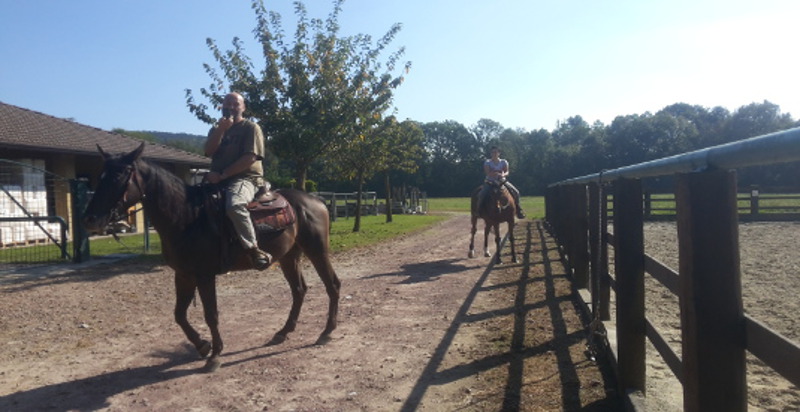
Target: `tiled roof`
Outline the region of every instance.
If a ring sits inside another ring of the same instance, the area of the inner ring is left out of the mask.
[[[0,102],[0,148],[7,148],[76,154],[97,154],[98,143],[107,153],[120,153],[133,150],[141,144],[142,140],[84,125],[78,123]],[[198,167],[210,165],[209,158],[153,142],[145,142],[146,146],[142,157],[163,162],[185,164]]]

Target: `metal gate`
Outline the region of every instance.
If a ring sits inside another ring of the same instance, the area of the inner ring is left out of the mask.
[[[0,159],[0,270],[26,265],[58,262],[72,259],[69,246],[69,232],[72,206],[71,181],[45,170],[44,159],[22,159],[12,160]]]

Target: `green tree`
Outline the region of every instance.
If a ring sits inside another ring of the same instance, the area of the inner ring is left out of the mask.
[[[386,223],[392,222],[392,187],[390,178],[391,172],[399,172],[412,173],[416,172],[419,167],[418,161],[423,158],[423,150],[424,134],[419,124],[411,120],[407,120],[399,123],[392,119],[392,122],[385,132],[385,139],[387,140],[388,148],[385,153],[387,160],[381,169],[384,176],[384,184],[386,192],[385,198],[387,210],[386,217]]]
[[[257,18],[255,37],[261,44],[264,67],[255,74],[253,61],[245,54],[242,42],[237,38],[232,39],[233,49],[223,52],[211,38],[206,42],[219,67],[204,66],[212,81],[209,87],[200,89],[201,95],[215,107],[219,107],[225,94],[230,91],[238,91],[244,96],[251,115],[257,119],[268,138],[268,144],[278,157],[294,162],[296,186],[304,189],[309,168],[314,161],[376,123],[391,104],[394,90],[403,82],[403,75],[411,66],[406,61],[400,74],[396,74],[397,64],[404,53],[403,47],[388,55],[385,65],[379,60],[402,27],[397,23],[374,44],[369,35],[340,36],[339,18],[344,0],[334,0],[332,13],[325,20],[309,18],[304,4],[300,0],[294,3],[298,21],[292,42],[285,38],[280,14],[266,10],[262,0],[252,0],[252,6]],[[192,90],[186,89],[187,107],[202,121],[213,123],[216,119],[208,113],[209,105],[196,102]]]
[[[410,121],[399,123],[393,117],[389,117],[382,123],[365,130],[359,135],[339,146],[330,158],[329,166],[336,171],[338,175],[356,181],[357,187],[356,208],[353,231],[360,232],[361,210],[361,204],[364,183],[376,173],[383,172],[388,180],[388,173],[393,170],[413,172],[416,167],[416,159],[420,157],[421,151],[422,132],[416,124]],[[391,205],[390,194],[387,194],[387,206]],[[387,192],[391,193],[391,188],[387,181]],[[387,221],[391,221],[391,217],[387,217]]]
[[[425,123],[421,126],[425,136],[426,168],[427,189],[433,196],[467,196],[482,179],[483,174],[481,164],[483,157],[484,149],[468,129],[456,121],[448,120],[449,121]]]
[[[111,130],[114,133],[136,138],[138,139],[156,143],[159,139],[154,134],[147,132],[135,131],[131,131],[120,128],[115,128]]]
[[[496,143],[500,138],[501,134],[506,130],[500,123],[490,119],[482,118],[475,125],[470,128],[470,132],[474,135],[478,144],[488,151],[489,146]]]

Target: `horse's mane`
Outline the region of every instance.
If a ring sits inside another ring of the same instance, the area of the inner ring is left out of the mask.
[[[200,191],[199,187],[186,185],[179,177],[156,164],[139,158],[136,162],[136,167],[142,175],[145,187],[143,187],[144,192],[148,194],[148,202],[157,208],[160,215],[177,225],[183,226],[194,220],[197,216],[197,212],[189,201],[197,196]]]

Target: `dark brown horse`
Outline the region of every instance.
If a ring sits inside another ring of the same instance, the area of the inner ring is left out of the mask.
[[[219,356],[224,348],[219,330],[215,277],[223,270],[245,270],[254,268],[238,241],[229,245],[229,263],[221,263],[223,242],[227,242],[214,227],[215,217],[209,217],[207,208],[199,207],[197,199],[203,197],[202,186],[187,186],[179,178],[163,169],[140,158],[144,144],[128,154],[111,156],[98,147],[105,160],[103,171],[97,188],[85,212],[84,226],[91,230],[102,228],[125,213],[128,208],[140,201],[162,242],[162,253],[166,262],[175,271],[176,302],[174,312],[175,319],[203,359],[211,353],[205,367],[206,371],[215,371],[221,364]],[[294,208],[297,218],[292,225],[280,231],[259,235],[259,246],[278,261],[291,290],[293,302],[287,321],[269,343],[273,344],[282,343],[295,328],[307,289],[306,283],[301,272],[300,259],[304,253],[312,263],[325,286],[329,299],[327,324],[316,344],[323,344],[329,342],[331,332],[336,329],[340,282],[331,264],[329,249],[329,215],[324,204],[312,196],[297,190],[279,190]],[[212,337],[211,343],[203,339],[187,320],[187,311],[197,289],[203,305],[205,319]]]
[[[469,251],[469,258],[475,258],[474,239],[477,229],[477,220],[481,217],[484,221],[484,257],[491,257],[488,247],[489,232],[493,229],[495,236],[496,254],[495,263],[501,263],[500,242],[501,241],[499,227],[502,222],[508,222],[508,234],[511,248],[512,262],[518,262],[515,250],[514,228],[515,224],[516,205],[512,195],[501,182],[485,181],[484,185],[489,185],[489,189],[484,199],[479,199],[480,187],[473,193],[471,209],[471,237]]]

